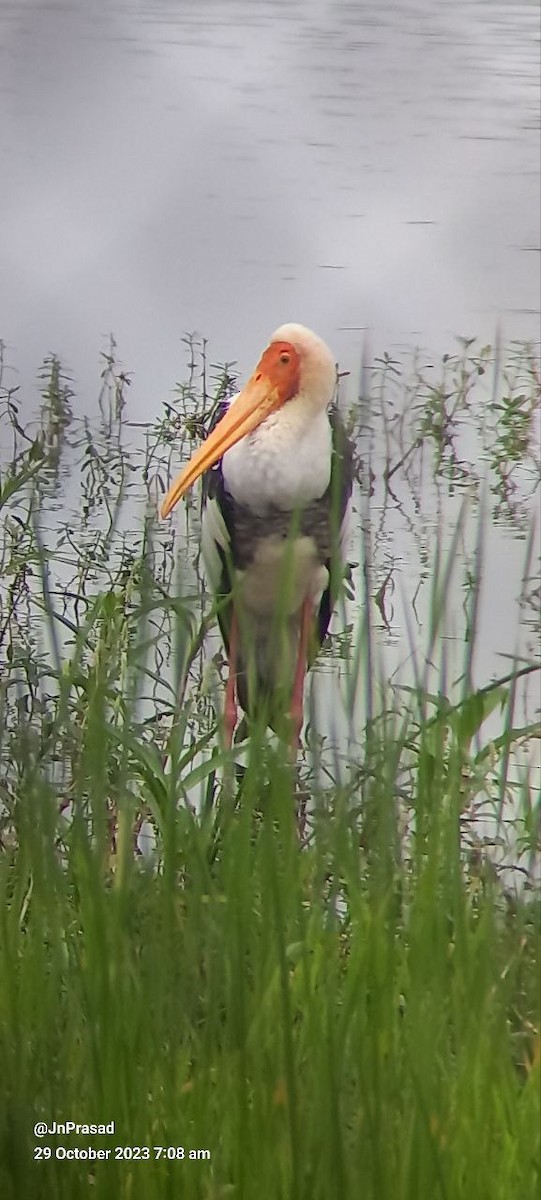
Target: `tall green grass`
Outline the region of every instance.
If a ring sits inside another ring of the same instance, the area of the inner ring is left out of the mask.
[[[256,728],[246,750],[244,775],[238,783],[217,735],[211,688],[200,667],[203,633],[193,547],[174,569],[170,533],[156,531],[150,507],[125,520],[136,453],[122,441],[126,380],[110,354],[105,361],[100,427],[78,426],[71,411],[72,388],[55,359],[47,367],[40,424],[30,431],[21,423],[16,394],[4,381],[4,429],[9,420],[15,446],[0,480],[4,520],[0,708],[0,1196],[5,1197],[154,1197],[415,1200],[534,1200],[540,1184],[539,895],[535,870],[539,810],[532,771],[510,765],[515,747],[528,747],[537,730],[514,720],[519,681],[534,676],[534,663],[515,662],[506,677],[475,691],[465,669],[462,696],[451,700],[445,691],[444,600],[452,560],[443,556],[434,576],[429,655],[441,655],[441,692],[429,696],[420,670],[408,693],[382,688],[381,703],[370,706],[360,752],[331,770],[317,755],[303,767],[311,814],[301,845],[296,818],[297,782],[282,747]],[[199,437],[198,412],[212,402],[192,377],[161,425],[145,431],[144,467],[150,492],[181,427]],[[82,512],[55,520],[55,505],[73,481],[63,468],[76,455],[82,464]],[[114,1135],[33,1135],[36,1122],[116,1123]],[[376,688],[377,659],[369,624],[360,619],[357,642],[361,664],[370,660]],[[454,479],[448,441],[417,425],[421,452],[433,443]],[[59,1159],[57,1148],[110,1148],[109,1161]],[[475,838],[475,822],[490,801],[495,817],[493,835]],[[476,638],[476,580],[469,596],[467,666]],[[155,846],[147,856],[135,851],[142,819],[154,829]],[[484,720],[498,709],[502,715],[498,736],[483,741]],[[445,388],[439,389],[439,432],[444,426]],[[503,862],[484,842],[499,842],[508,858]],[[230,385],[227,370],[214,380],[219,392]],[[345,670],[357,667],[353,637]]]

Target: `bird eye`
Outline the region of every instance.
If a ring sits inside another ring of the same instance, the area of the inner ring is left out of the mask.
[[[290,361],[290,355],[286,352],[285,351],[280,354],[280,362],[285,365],[289,363]]]

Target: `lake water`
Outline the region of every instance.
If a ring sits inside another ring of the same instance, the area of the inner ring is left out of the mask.
[[[285,320],[301,320],[327,338],[344,367],[357,367],[361,330],[368,329],[374,351],[412,344],[449,351],[455,334],[492,340],[498,321],[506,338],[539,338],[540,275],[539,16],[537,3],[464,2],[406,3],[327,0],[168,0],[66,0],[0,0],[0,156],[2,167],[0,242],[0,332],[29,392],[41,357],[54,349],[73,370],[84,411],[95,405],[98,353],[113,330],[126,366],[135,373],[130,402],[136,419],[152,418],[181,372],[181,335],[195,329],[207,338],[215,361],[236,360],[245,373],[272,330]]]

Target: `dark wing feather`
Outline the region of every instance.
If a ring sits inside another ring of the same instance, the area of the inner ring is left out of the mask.
[[[217,604],[217,615],[221,633],[227,653],[229,653],[229,634],[232,612],[231,592],[232,586],[230,567],[235,536],[235,502],[225,486],[222,470],[221,458],[213,467],[204,472],[202,479],[202,512],[208,505],[213,503],[217,506],[225,528],[225,538],[215,541],[216,551],[220,558],[221,568],[213,582],[213,588]],[[216,407],[211,417],[205,436],[209,435],[228,410],[229,405],[227,401],[222,401]]]
[[[329,584],[321,598],[317,615],[317,652],[323,643],[327,634],[334,606],[339,594],[343,573],[343,562],[347,532],[349,503],[351,498],[353,482],[353,446],[337,407],[333,406],[329,413],[329,418],[332,431],[332,454],[330,483],[321,501],[329,514],[331,552],[325,563],[329,576]]]

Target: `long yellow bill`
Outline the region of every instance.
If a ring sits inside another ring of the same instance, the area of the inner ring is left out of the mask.
[[[186,466],[170,487],[161,506],[161,517],[166,518],[185,493],[204,471],[212,466],[224,455],[227,450],[252,431],[271,413],[281,406],[284,400],[282,392],[267,375],[257,370],[220,421],[201,446],[197,448]]]

